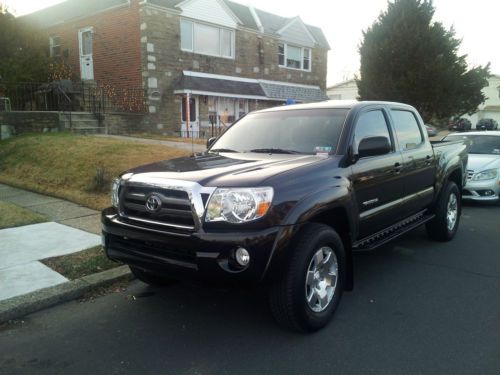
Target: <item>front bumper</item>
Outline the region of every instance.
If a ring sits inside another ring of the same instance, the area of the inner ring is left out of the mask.
[[[463,189],[462,194],[462,198],[466,200],[483,201],[495,201],[499,199],[500,195],[500,180],[496,179],[480,181],[468,181]]]
[[[113,207],[103,211],[101,218],[102,225],[103,243],[107,256],[111,259],[125,263],[159,275],[183,279],[207,279],[215,281],[248,282],[258,282],[263,280],[271,258],[276,246],[278,237],[282,227],[274,227],[259,231],[215,233],[196,232],[190,233],[162,232],[129,224],[120,220]],[[234,252],[239,247],[244,247],[250,254],[250,264],[245,268],[240,267],[234,261]]]

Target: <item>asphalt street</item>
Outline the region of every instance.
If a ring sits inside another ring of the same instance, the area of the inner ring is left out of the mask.
[[[28,316],[21,322],[0,328],[0,374],[330,374],[500,374],[500,207],[468,205],[464,208],[460,230],[453,242],[437,243],[428,240],[422,227],[373,252],[355,256],[355,290],[345,294],[334,319],[326,329],[311,335],[291,333],[276,326],[269,312],[262,290],[207,287],[183,283],[163,289],[149,287],[135,280],[125,291],[109,294],[90,302],[71,302]]]

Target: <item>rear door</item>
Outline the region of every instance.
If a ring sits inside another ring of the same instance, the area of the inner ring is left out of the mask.
[[[419,117],[412,111],[406,108],[401,108],[393,107],[390,111],[398,146],[398,150],[401,152],[403,160],[403,168],[402,173],[405,183],[405,205],[409,215],[417,212],[427,207],[431,204],[434,194],[434,185],[436,169],[435,160],[433,150]]]
[[[401,174],[402,162],[401,152],[397,150],[392,132],[388,124],[388,114],[384,108],[373,108],[360,113],[355,125],[353,145],[356,149],[362,139],[367,137],[376,136],[388,137],[392,145],[392,150],[389,154],[360,158],[352,167],[352,180],[359,216],[359,240],[387,227],[401,219],[402,213],[399,206],[399,201],[404,194],[404,182]]]

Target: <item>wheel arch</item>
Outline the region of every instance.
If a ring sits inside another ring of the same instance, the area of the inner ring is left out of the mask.
[[[318,223],[327,225],[331,227],[337,232],[341,239],[346,253],[346,264],[347,270],[346,281],[344,290],[353,290],[353,270],[352,247],[354,232],[356,230],[355,223],[352,212],[348,207],[338,204],[330,207],[326,207],[322,210],[317,211],[312,215],[307,215],[307,219],[293,225],[289,226],[283,228],[276,243],[274,251],[270,259],[265,275],[265,280],[274,280],[277,275],[281,275],[285,265],[289,259],[287,250],[294,241],[295,237],[299,235],[304,226],[308,223]]]

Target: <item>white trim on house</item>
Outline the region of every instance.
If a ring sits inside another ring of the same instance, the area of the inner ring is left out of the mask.
[[[239,25],[242,25],[243,23],[222,0],[185,0],[175,5],[176,8],[180,8],[182,10],[182,14],[187,17],[203,21],[234,28]],[[188,9],[195,3],[201,1],[209,1],[213,3],[217,3],[223,12],[231,19],[234,24],[230,24],[227,19],[223,20],[215,11],[217,7],[213,6],[209,7],[211,9],[211,13],[200,13],[200,9]]]
[[[277,65],[281,68],[284,68],[292,70],[310,72],[312,71],[312,47],[304,47],[297,44],[291,43],[284,41],[280,41],[277,46],[283,45],[283,49],[284,65],[279,64],[279,60]],[[297,48],[301,50],[300,54],[301,54],[300,60],[301,68],[288,67],[287,64],[288,47],[292,47]],[[309,50],[309,69],[303,69],[304,63],[305,49]],[[278,49],[278,57],[280,55]]]
[[[234,60],[236,57],[236,36],[235,29],[218,25],[219,24],[212,24],[207,22],[181,16],[179,21],[181,38],[180,39],[181,44],[180,46],[182,51],[186,52],[199,54],[207,56],[210,56]],[[199,50],[195,50],[195,33],[197,24],[200,25],[204,25],[209,27],[219,29],[219,54],[212,54],[203,52],[199,52]],[[191,22],[191,49],[182,48],[182,22]],[[222,50],[223,50],[222,40],[223,30],[227,31],[231,33],[231,48],[232,56],[228,56],[223,54]]]
[[[248,7],[253,18],[258,28],[261,33],[264,33],[264,28],[258,15],[253,6],[249,5],[248,6]]]
[[[310,32],[305,24],[301,19],[300,16],[296,16],[298,17],[294,17],[291,21],[286,24],[280,29],[276,33],[280,35],[286,40],[285,31],[292,26],[297,22],[299,22],[299,26],[303,29],[305,33],[312,43],[312,45],[306,47],[312,47],[316,44],[318,44],[316,40]],[[289,42],[293,42],[295,41],[291,41]]]
[[[263,96],[248,95],[234,94],[220,93],[218,92],[202,91],[186,89],[176,90],[175,89],[174,94],[182,94],[203,95],[221,97],[235,98],[244,99],[251,99],[271,101],[286,102],[282,99],[270,98]]]
[[[228,80],[240,82],[254,83],[258,83],[257,79],[246,78],[240,77],[230,76],[215,74],[199,72],[191,71],[183,71],[183,74],[186,76],[215,79]]]

